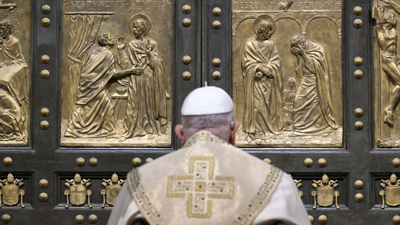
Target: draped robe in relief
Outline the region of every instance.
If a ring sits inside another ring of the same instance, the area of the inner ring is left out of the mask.
[[[134,67],[144,69],[144,73],[138,76],[134,75],[120,80],[120,84],[128,86],[128,102],[126,112],[124,119],[124,136],[128,138],[136,136],[143,136],[147,134],[159,134],[163,132],[160,126],[165,126],[167,123],[165,78],[165,71],[164,64],[158,52],[157,42],[148,37],[144,37],[143,41],[135,39],[128,44],[127,55],[124,51],[120,51],[119,58],[119,64],[122,69],[128,69]],[[148,58],[146,52],[142,49],[147,49],[150,47],[152,57]]]
[[[71,117],[72,117],[67,129],[65,136],[68,137],[105,137],[115,134],[114,108],[111,102],[111,98],[105,87],[109,80],[111,79],[115,72],[115,56],[113,52],[105,47],[94,45],[88,51],[82,60],[82,67],[78,85],[76,106]]]
[[[20,135],[24,132],[21,129],[21,125],[25,120],[25,114],[23,108],[23,103],[29,104],[29,88],[30,80],[29,75],[26,74],[27,67],[20,44],[18,39],[11,35],[10,34],[9,40],[2,40],[3,42],[0,46],[0,63],[11,62],[15,64],[8,66],[3,66],[0,70],[0,81],[2,88],[7,91],[0,90],[0,132],[1,138],[10,139],[14,139],[13,135]]]
[[[188,140],[182,149],[166,155],[142,166],[128,173],[127,180],[119,194],[107,225],[131,225],[134,220],[143,217],[152,225],[205,225],[226,225],[273,224],[278,220],[287,225],[310,225],[307,213],[298,193],[298,189],[291,178],[281,170],[231,145],[208,131],[199,131]]]
[[[253,37],[246,43],[242,63],[242,67],[244,83],[244,114],[242,127],[242,131],[249,134],[254,134],[262,132],[264,134],[272,133],[273,134],[279,132],[283,125],[283,91],[281,69],[281,63],[275,43],[271,40],[267,40],[262,43],[259,42]],[[255,77],[258,67],[263,65],[267,65],[271,72],[274,79],[270,79],[265,76],[260,80]]]
[[[294,120],[295,134],[300,135],[316,135],[332,131],[338,128],[334,119],[333,114],[331,95],[330,77],[327,57],[324,48],[320,45],[307,40],[304,52],[310,59],[309,61],[305,61],[302,57],[298,57],[298,66],[296,70],[297,75],[302,77],[301,83],[298,89],[294,103]]]

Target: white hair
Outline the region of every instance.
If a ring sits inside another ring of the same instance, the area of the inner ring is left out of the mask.
[[[229,138],[231,127],[231,123],[234,119],[234,114],[232,110],[231,112],[219,114],[202,115],[188,116],[182,116],[182,120],[183,132],[186,140],[187,140],[196,133],[201,130],[204,130],[208,128],[213,128],[214,134],[225,140],[229,140]]]

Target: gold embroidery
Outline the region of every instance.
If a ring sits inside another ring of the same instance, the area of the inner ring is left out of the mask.
[[[208,131],[200,131],[195,134],[187,141],[183,147],[184,148],[191,146],[200,141],[206,142],[223,143],[221,144],[231,145],[221,138],[215,135]]]
[[[145,216],[146,220],[151,224],[163,225],[167,225],[167,223],[161,216],[158,212],[158,210],[154,207],[150,201],[149,197],[147,196],[143,187],[140,183],[140,178],[138,174],[138,169],[136,168],[129,173],[128,186],[130,190],[130,193],[132,197],[133,198],[140,209],[141,213]]]
[[[273,166],[272,165],[270,172],[267,176],[264,182],[259,189],[256,195],[242,211],[238,217],[232,223],[232,225],[240,225],[251,224],[258,214],[265,206],[268,202],[274,192],[280,181],[283,172],[279,169]]]
[[[167,197],[177,197],[181,198],[187,196],[187,216],[190,218],[212,218],[212,201],[208,199],[216,198],[233,199],[234,195],[234,178],[217,176],[213,179],[214,173],[214,157],[191,157],[190,160],[189,173],[194,175],[182,176],[168,176]]]

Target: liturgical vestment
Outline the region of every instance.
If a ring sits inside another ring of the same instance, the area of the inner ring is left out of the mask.
[[[119,195],[108,222],[109,225],[130,225],[136,219],[141,217],[146,219],[151,225],[162,224],[178,225],[223,224],[241,225],[260,224],[273,224],[278,221],[284,222],[285,225],[310,225],[308,215],[298,194],[298,190],[291,178],[281,170],[254,157],[229,144],[220,138],[207,131],[200,131],[190,138],[180,150],[162,157],[128,173],[127,180]]]

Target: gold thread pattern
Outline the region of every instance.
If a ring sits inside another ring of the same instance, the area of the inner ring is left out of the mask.
[[[214,157],[190,157],[189,173],[193,175],[175,176],[168,176],[167,196],[168,198],[176,197],[183,198],[187,196],[187,217],[192,218],[212,218],[212,199],[233,199],[234,195],[234,178],[217,176],[214,178]]]
[[[259,189],[257,193],[249,203],[242,211],[238,217],[232,222],[232,225],[238,225],[251,224],[258,214],[265,206],[269,201],[272,195],[280,182],[283,172],[279,169],[277,167],[271,166],[271,169],[265,180]]]

